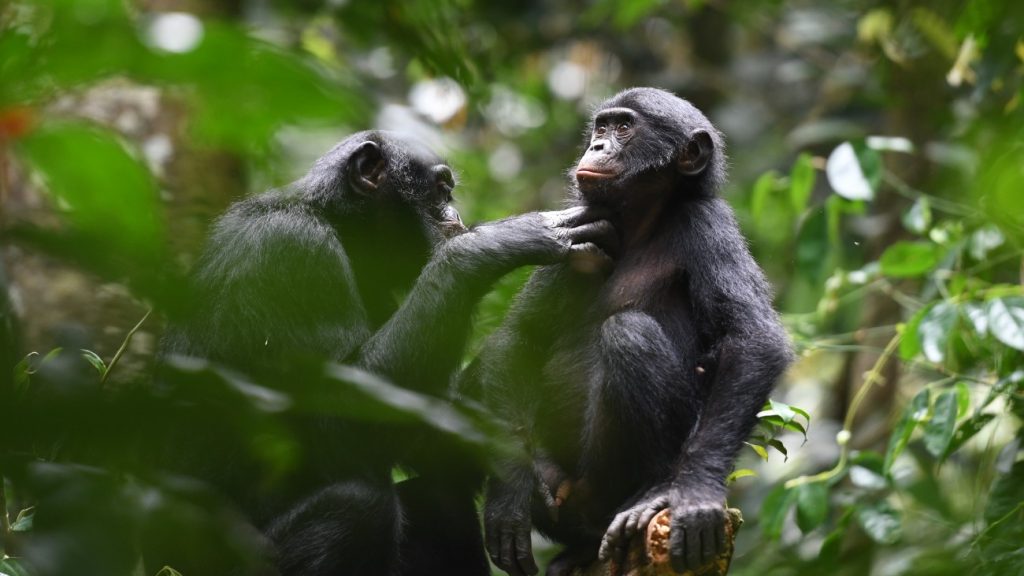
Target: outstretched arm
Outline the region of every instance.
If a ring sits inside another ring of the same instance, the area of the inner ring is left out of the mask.
[[[472,312],[476,304],[497,279],[520,266],[561,262],[576,254],[594,254],[599,252],[595,244],[614,232],[607,221],[597,219],[597,214],[582,208],[571,208],[561,211],[526,214],[478,226],[440,246],[399,309],[360,349],[356,361],[364,367],[384,375],[409,388],[434,393],[443,391],[462,356]]]

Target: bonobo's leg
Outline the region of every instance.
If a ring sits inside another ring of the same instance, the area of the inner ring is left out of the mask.
[[[474,502],[472,489],[457,488],[420,477],[399,483],[397,489],[404,517],[402,539],[400,550],[400,575],[405,576],[432,576],[442,574],[450,576],[486,576],[491,573],[485,554],[479,521]]]
[[[287,512],[277,517],[265,530],[277,553],[277,563],[281,576],[391,576],[397,574],[398,544],[400,540],[402,511],[393,486],[387,485],[382,486],[363,481],[349,481],[332,484],[303,500]]]
[[[600,343],[601,373],[592,383],[589,393],[582,462],[584,476],[593,476],[592,487],[604,487],[596,497],[610,508],[601,512],[612,512],[639,489],[665,479],[670,475],[682,443],[695,422],[700,403],[696,393],[694,359],[683,357],[686,346],[670,338],[654,317],[639,311],[619,312],[605,320],[601,328]]]

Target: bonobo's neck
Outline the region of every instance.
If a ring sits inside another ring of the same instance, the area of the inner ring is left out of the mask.
[[[616,223],[621,235],[623,253],[643,248],[648,245],[654,235],[661,227],[657,225],[664,217],[670,204],[670,198],[665,194],[651,195],[644,195],[640,194],[628,199],[616,210],[617,216]]]

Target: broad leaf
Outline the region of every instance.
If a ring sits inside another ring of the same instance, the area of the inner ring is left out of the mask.
[[[935,403],[932,417],[924,428],[924,441],[925,447],[934,457],[939,457],[945,452],[953,437],[956,424],[958,409],[957,391],[947,390],[940,394]]]
[[[916,395],[906,407],[899,421],[893,429],[883,465],[883,473],[888,475],[895,460],[906,446],[914,430],[920,421],[927,417],[930,400],[930,389],[924,388]]]
[[[815,171],[810,154],[802,153],[797,157],[790,174],[790,188],[789,192],[791,204],[795,214],[800,215],[806,208],[815,184]]]
[[[909,242],[903,241],[891,245],[882,255],[879,261],[882,273],[888,276],[896,278],[906,278],[922,276],[932,270],[940,262],[942,254],[939,247],[929,242]]]
[[[784,485],[780,484],[765,497],[761,510],[762,532],[770,539],[777,539],[781,534],[782,528],[789,510],[796,500],[796,490],[787,490]]]
[[[902,220],[904,227],[908,230],[917,234],[924,234],[930,226],[932,221],[932,215],[929,200],[925,197],[920,197],[914,204],[903,216]]]
[[[818,482],[814,482],[801,485],[795,489],[797,493],[796,499],[797,509],[796,517],[798,526],[802,532],[807,533],[813,530],[822,524],[826,518],[828,510],[828,489],[825,484]]]
[[[918,331],[918,335],[921,341],[922,352],[929,361],[939,364],[945,360],[950,338],[953,333],[958,317],[957,306],[943,301],[930,310],[921,321]]]
[[[1024,297],[1008,297],[999,299],[994,299],[988,302],[987,309],[990,332],[1002,343],[1019,350],[1024,350]]]
[[[855,146],[849,142],[844,142],[833,150],[826,163],[826,175],[831,186],[838,195],[849,200],[860,200],[869,201],[874,199],[875,193],[881,178],[881,161],[877,152],[862,145]]]
[[[902,526],[900,514],[887,502],[883,501],[873,505],[858,508],[855,515],[858,522],[865,532],[871,539],[880,544],[894,544],[901,538]]]

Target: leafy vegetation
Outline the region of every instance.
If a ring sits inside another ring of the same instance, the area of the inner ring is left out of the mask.
[[[417,395],[345,366],[311,366],[303,388],[281,391],[274,383],[202,362],[172,364],[175,392],[152,389],[145,342],[183,304],[181,283],[208,221],[239,193],[286,182],[332,139],[368,126],[402,128],[443,149],[461,173],[457,197],[467,222],[558,204],[589,105],[627,85],[658,85],[674,90],[706,110],[730,139],[733,177],[729,197],[768,276],[801,358],[761,415],[762,424],[734,472],[732,501],[758,529],[741,531],[733,574],[1024,574],[1024,116],[1024,5],[1013,0],[888,2],[863,0],[778,2],[772,0],[500,3],[469,0],[350,2],[167,2],[15,0],[0,5],[0,228],[6,274],[1,266],[0,333],[0,443],[1,575],[126,574],[137,570],[135,542],[151,537],[234,552],[243,562],[253,551],[231,536],[236,517],[211,494],[151,470],[149,456],[168,428],[193,425],[183,407],[200,407],[264,464],[253,482],[269,482],[303,456],[287,425],[289,415],[315,413],[436,430],[481,459],[505,447],[492,419],[475,409]],[[475,343],[497,325],[525,271],[497,285],[480,310]],[[111,285],[123,286],[118,307],[106,308],[98,294]],[[323,396],[324,385],[344,388],[344,404]]]

